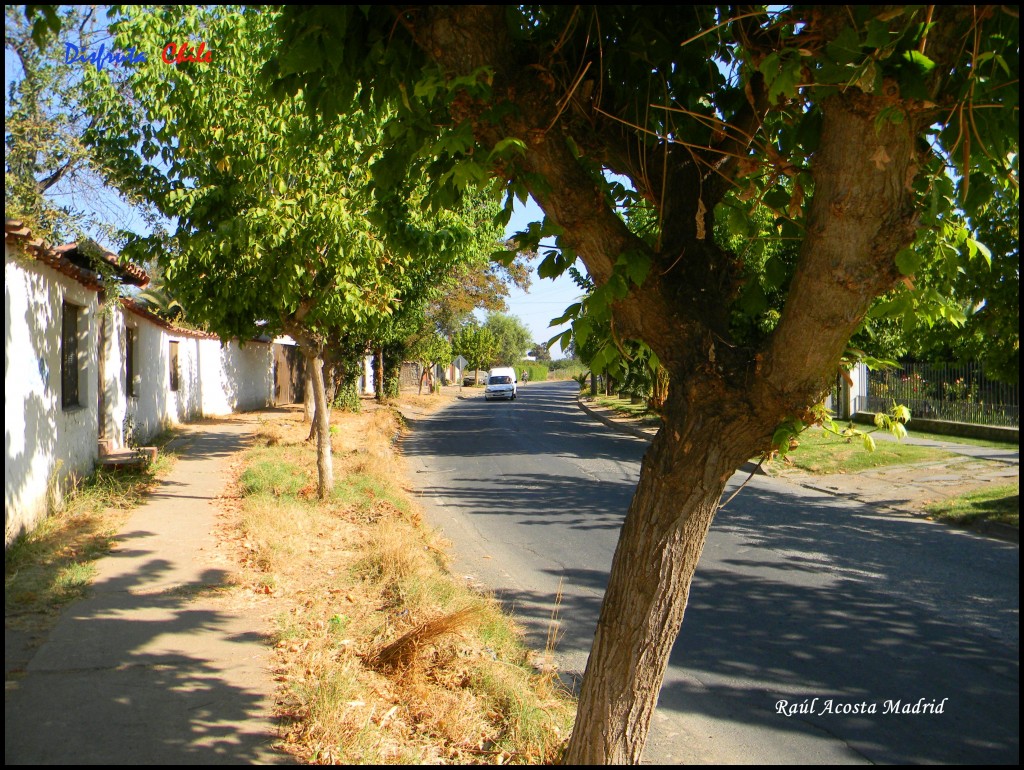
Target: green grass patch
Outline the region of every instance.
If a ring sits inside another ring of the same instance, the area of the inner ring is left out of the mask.
[[[1016,451],[1019,450],[1019,443],[998,441],[978,438],[972,438],[938,434],[917,430],[913,427],[914,424],[912,420],[908,427],[908,435],[913,438],[934,440],[964,445],[977,446],[1000,449],[1004,449]]]
[[[790,451],[786,459],[795,467],[810,473],[819,474],[853,473],[886,466],[915,464],[942,460],[955,456],[952,452],[903,442],[878,440],[874,451],[867,450],[860,438],[847,439],[835,436],[818,428],[810,428],[799,436],[799,447]]]
[[[661,419],[656,413],[649,411],[646,400],[634,404],[629,397],[624,398],[617,396],[606,396],[600,395],[593,398],[596,404],[627,416],[638,418],[643,422],[652,426],[660,426]]]
[[[364,513],[370,512],[382,502],[392,505],[399,513],[406,514],[410,511],[408,500],[387,481],[371,474],[355,472],[345,475],[336,481],[332,495],[335,500],[352,507]]]
[[[294,497],[309,481],[298,466],[291,463],[278,460],[261,460],[252,464],[244,471],[239,480],[240,490],[244,496],[248,496],[264,494],[277,497],[286,496]]]
[[[991,522],[1015,526],[1019,526],[1019,485],[1002,485],[982,489],[926,506],[926,511],[940,521],[966,526],[970,526],[985,522]]]

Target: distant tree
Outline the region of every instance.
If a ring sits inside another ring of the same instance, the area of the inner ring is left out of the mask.
[[[418,393],[422,393],[424,381],[428,386],[428,392],[433,392],[433,370],[436,365],[446,365],[451,361],[453,356],[451,343],[446,337],[435,331],[430,331],[418,335],[407,342],[407,358],[419,363],[421,367],[421,374]]]
[[[454,337],[452,341],[453,354],[465,357],[468,362],[469,367],[476,371],[475,380],[479,384],[479,370],[489,368],[496,360],[497,341],[490,329],[484,328],[474,323],[470,323],[463,327]]]
[[[528,350],[528,354],[534,357],[539,362],[550,362],[552,359],[549,348],[546,343],[534,342],[532,347]]]
[[[426,308],[425,315],[440,332],[451,337],[465,324],[474,310],[497,312],[507,312],[506,300],[511,287],[527,290],[532,280],[529,265],[530,254],[516,252],[513,244],[506,244],[505,249],[514,256],[506,264],[489,260],[490,252],[481,255],[480,259],[461,265],[449,275]],[[496,208],[491,215],[498,213]]]
[[[495,364],[515,367],[524,357],[531,344],[531,335],[529,329],[515,316],[499,313],[489,313],[483,327],[492,333],[495,339]]]

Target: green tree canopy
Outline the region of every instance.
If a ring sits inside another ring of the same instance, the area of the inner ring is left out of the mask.
[[[370,170],[381,129],[381,115],[355,110],[329,124],[311,114],[300,94],[288,99],[271,96],[258,78],[263,52],[275,46],[275,12],[259,9],[171,7],[128,10],[111,25],[115,45],[159,52],[171,38],[217,40],[216,61],[167,64],[157,57],[122,71],[87,69],[94,127],[85,135],[107,168],[110,181],[125,194],[147,201],[176,224],[171,237],[131,237],[123,253],[146,258],[156,252],[166,267],[167,284],[191,316],[224,338],[283,332],[295,337],[311,360],[317,404],[321,496],[329,491],[331,477],[326,405],[319,361],[330,341],[351,337],[403,339],[428,295],[459,263],[493,248],[493,211],[483,221],[454,212],[426,213],[416,202],[416,184],[395,185],[374,197]]]
[[[531,335],[529,330],[516,316],[500,313],[489,313],[484,324],[484,328],[490,331],[495,340],[494,365],[509,366],[516,367],[522,360],[531,345]]]
[[[470,323],[463,327],[452,339],[452,347],[454,355],[462,355],[469,363],[469,367],[476,370],[489,368],[496,360],[497,342],[491,330],[480,326],[475,323]]]

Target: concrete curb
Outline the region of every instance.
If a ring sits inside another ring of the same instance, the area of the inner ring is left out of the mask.
[[[580,407],[587,415],[609,427],[626,434],[639,438],[651,440],[657,434],[657,429],[653,428],[645,429],[614,420],[584,403],[581,397],[577,397],[577,402]]]

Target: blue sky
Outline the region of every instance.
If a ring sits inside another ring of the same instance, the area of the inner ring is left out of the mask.
[[[529,328],[534,342],[545,342],[559,332],[568,328],[567,323],[553,328],[549,326],[550,320],[562,315],[565,309],[579,298],[581,291],[567,274],[554,279],[541,279],[535,274],[538,261],[533,265],[534,271],[533,280],[528,293],[513,287],[508,300],[509,314],[516,316]],[[517,202],[505,234],[506,238],[523,229],[531,222],[542,220],[543,212],[530,197],[525,206]],[[552,358],[563,357],[557,342],[551,349]]]

